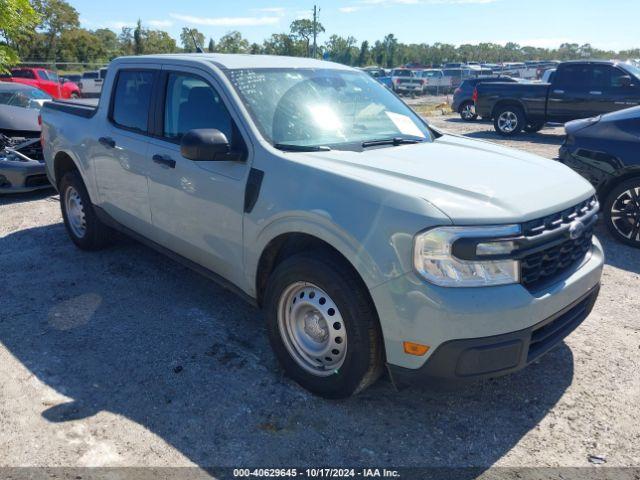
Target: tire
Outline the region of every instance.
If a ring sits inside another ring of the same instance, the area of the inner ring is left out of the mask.
[[[498,108],[494,116],[494,128],[500,135],[507,136],[514,136],[520,133],[526,125],[526,118],[524,112],[521,107],[513,105],[506,105]]]
[[[77,92],[73,92],[70,94],[70,98],[72,99],[76,99],[80,98],[80,96]]]
[[[545,124],[541,123],[529,123],[531,124],[527,124],[524,128],[524,131],[528,133],[536,133],[543,129]]]
[[[633,247],[640,248],[640,177],[635,177],[624,181],[613,188],[608,194],[604,203],[603,214],[608,228],[612,235],[619,241]]]
[[[275,354],[287,375],[306,389],[322,397],[334,399],[345,398],[356,394],[375,382],[382,372],[383,356],[380,330],[377,315],[364,285],[356,273],[330,252],[320,252],[297,254],[283,261],[270,276],[265,293],[264,308],[269,339]]]
[[[470,101],[466,101],[461,104],[458,111],[462,120],[467,121],[472,121],[476,120],[478,116],[475,112],[473,108],[474,107],[474,103]]]
[[[101,249],[108,245],[112,238],[113,231],[101,222],[96,215],[88,193],[80,175],[76,170],[65,174],[59,182],[58,187],[62,214],[66,230],[72,240],[80,249],[92,251]]]

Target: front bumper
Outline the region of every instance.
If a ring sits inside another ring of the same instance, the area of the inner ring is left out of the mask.
[[[604,255],[598,239],[594,237],[591,251],[579,265],[557,277],[553,284],[541,286],[539,290],[530,291],[521,284],[475,288],[447,288],[429,284],[415,273],[410,272],[372,289],[371,294],[379,316],[383,335],[386,357],[390,370],[400,372],[404,369],[427,372],[416,376],[420,377],[433,374],[438,378],[447,378],[495,376],[522,368],[528,363],[520,358],[529,347],[528,341],[534,332],[597,290],[602,274]],[[465,366],[474,357],[462,353],[471,348],[504,344],[512,340],[520,341],[517,347],[513,345],[486,353],[490,356],[511,356],[508,364],[474,372]],[[404,341],[430,346],[428,352],[422,356],[408,355],[404,350]]]
[[[403,93],[418,93],[423,91],[423,86],[421,85],[407,85],[399,84],[397,85],[396,86],[396,92]]]
[[[559,312],[531,327],[512,333],[488,337],[448,341],[441,345],[420,369],[410,369],[388,364],[388,367],[393,383],[398,386],[414,384],[440,384],[461,383],[510,374],[522,369],[542,356],[558,344],[586,319],[593,307],[599,292],[599,284],[589,292]]]
[[[51,187],[45,171],[45,164],[36,160],[24,161],[14,161],[0,160],[0,194],[13,193],[22,193]]]

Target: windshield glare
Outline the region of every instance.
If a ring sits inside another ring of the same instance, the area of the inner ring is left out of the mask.
[[[353,149],[356,144],[359,148],[364,141],[395,138],[422,140],[430,140],[431,136],[427,127],[406,105],[386,88],[365,73],[339,70],[297,69],[240,69],[227,72],[229,77],[261,133],[273,145],[288,145],[304,147],[327,146],[336,149]]]

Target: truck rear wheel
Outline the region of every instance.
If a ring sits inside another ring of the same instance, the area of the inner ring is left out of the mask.
[[[471,121],[476,120],[478,116],[475,112],[474,103],[471,101],[467,101],[462,104],[459,108],[459,113],[461,118],[465,121]]]
[[[377,316],[361,279],[349,268],[330,253],[323,253],[321,257],[305,253],[292,256],[278,265],[270,277],[265,294],[265,312],[270,342],[277,358],[287,374],[304,388],[318,395],[328,398],[345,398],[355,394],[372,384],[379,376],[382,370],[382,348]]]
[[[67,232],[73,242],[80,248],[84,250],[98,250],[109,244],[112,236],[112,230],[102,223],[96,215],[89,196],[80,174],[76,171],[72,171],[65,174],[60,181],[58,186],[62,215]]]
[[[526,125],[526,118],[524,112],[521,107],[514,105],[506,105],[498,108],[494,116],[494,129],[500,134],[504,136],[514,136],[520,133]]]

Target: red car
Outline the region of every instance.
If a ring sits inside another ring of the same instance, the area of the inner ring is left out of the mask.
[[[38,88],[52,96],[54,98],[58,99],[79,98],[81,95],[79,87],[74,82],[61,82],[57,74],[53,71],[42,68],[33,68],[22,67],[11,69],[11,76],[1,78],[1,80],[24,84]]]

